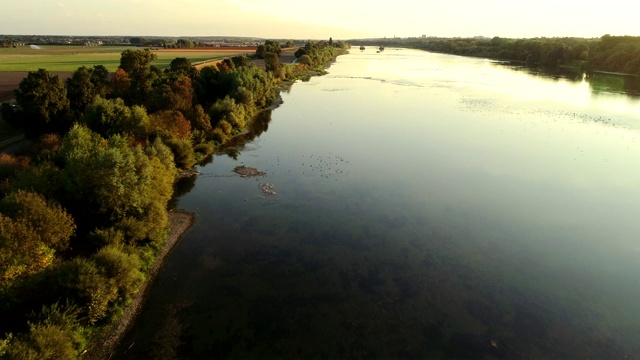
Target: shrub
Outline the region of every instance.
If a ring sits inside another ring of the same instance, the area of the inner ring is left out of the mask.
[[[181,168],[186,169],[191,168],[195,164],[195,160],[194,151],[192,146],[190,142],[186,140],[172,139],[167,139],[165,143],[172,151],[174,155],[174,160],[176,165]]]
[[[214,141],[221,144],[225,143],[228,139],[228,137],[227,135],[223,130],[219,128],[215,128],[213,131],[213,137]]]
[[[299,64],[308,65],[312,65],[312,60],[310,56],[305,54],[305,55],[300,56],[297,62]]]
[[[105,317],[109,308],[109,304],[115,301],[118,297],[118,287],[114,279],[108,278],[96,264],[96,263],[88,259],[76,258],[73,260],[64,264],[57,269],[57,284],[68,297],[81,308],[89,323],[92,324]]]
[[[15,175],[18,171],[22,170],[26,170],[29,166],[29,160],[27,157],[17,156],[5,153],[0,153],[0,178],[6,178]]]
[[[203,143],[195,146],[194,151],[195,149],[195,152],[205,155],[207,155],[213,153],[214,151],[215,150],[213,145],[208,143]]]
[[[141,264],[139,258],[135,255],[130,255],[123,252],[115,246],[108,246],[101,249],[99,252],[92,256],[92,260],[101,268],[106,276],[114,280],[118,288],[119,297],[126,300],[135,294],[144,280],[144,276],[140,270]]]
[[[74,346],[73,339],[70,333],[61,327],[54,325],[32,325],[28,334],[24,337],[16,340],[9,344],[7,351],[8,359],[17,360],[68,360],[76,359],[77,352]]]

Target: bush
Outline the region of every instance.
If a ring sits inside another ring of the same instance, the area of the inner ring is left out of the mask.
[[[30,167],[29,166],[30,161],[27,157],[17,156],[5,153],[0,153],[0,178],[6,178],[15,175],[18,171],[25,170]]]
[[[310,56],[305,54],[300,57],[299,58],[297,62],[299,64],[308,65],[312,65],[312,60]]]
[[[53,325],[32,325],[28,335],[9,344],[7,351],[7,358],[13,360],[68,360],[76,359],[77,352],[74,347],[73,338],[69,332],[59,326]]]
[[[228,137],[226,133],[221,129],[219,128],[215,128],[213,131],[213,137],[214,141],[220,144],[221,144],[225,143],[228,139]]]
[[[92,324],[106,316],[110,304],[118,298],[118,287],[115,280],[106,276],[101,268],[96,265],[96,263],[88,259],[76,258],[73,260],[64,264],[57,269],[57,284],[68,297],[81,308],[89,323]]]
[[[92,259],[108,278],[114,279],[118,288],[119,296],[125,302],[135,294],[141,285],[144,279],[144,275],[140,270],[141,264],[139,258],[135,255],[129,255],[114,246],[108,246],[101,249],[99,252],[92,256]]]
[[[151,122],[151,130],[163,138],[174,138],[182,140],[185,140],[189,138],[191,134],[191,123],[178,111],[166,110],[155,113],[150,116]]]
[[[76,359],[77,353],[85,344],[85,340],[81,333],[81,328],[78,322],[79,309],[74,305],[68,303],[63,306],[57,303],[50,306],[44,306],[39,315],[36,323],[30,323],[30,329],[29,333],[13,341],[9,338],[5,347],[6,354],[9,359]]]
[[[194,151],[195,149],[195,152],[205,155],[208,155],[214,152],[214,150],[215,150],[213,145],[208,143],[203,143],[195,146]]]
[[[166,139],[165,143],[172,151],[174,155],[174,160],[176,165],[181,168],[186,169],[193,167],[195,163],[195,157],[193,148],[190,142],[186,140],[170,139]]]

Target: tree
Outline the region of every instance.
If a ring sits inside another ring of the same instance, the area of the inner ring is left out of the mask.
[[[264,45],[259,45],[256,51],[256,55],[259,59],[263,59],[267,53],[274,53],[278,55],[279,56],[281,52],[281,46],[279,42],[271,40],[266,40]]]
[[[94,86],[93,91],[95,96],[105,97],[109,94],[110,90],[110,77],[108,69],[102,65],[94,65],[92,69],[90,69],[91,77],[91,82]]]
[[[189,59],[182,57],[178,57],[171,61],[169,68],[165,71],[177,75],[183,75],[192,78],[196,77],[197,71],[192,65]]]
[[[232,57],[231,60],[234,64],[236,68],[237,68],[249,65],[249,61],[247,57],[245,56],[234,56],[236,57]]]
[[[144,279],[144,274],[140,271],[141,263],[138,256],[125,253],[118,247],[112,245],[104,247],[91,257],[91,258],[107,277],[114,279],[118,289],[119,297],[123,299],[128,299],[132,297],[141,285]]]
[[[94,86],[91,80],[91,72],[83,65],[74,72],[71,78],[67,79],[66,84],[67,90],[67,94],[70,104],[70,108],[80,114],[88,104],[92,102],[95,95],[94,92]]]
[[[139,139],[144,139],[147,135],[150,122],[146,111],[143,107],[135,105],[131,107],[127,106],[122,99],[115,99],[107,100],[97,96],[92,103],[87,106],[84,115],[80,120],[88,126],[92,130],[105,137],[107,137],[118,134],[127,134]]]
[[[294,56],[297,58],[299,58],[304,55],[307,55],[307,52],[305,48],[304,47],[300,47],[294,54]]]
[[[62,305],[55,303],[50,306],[44,306],[40,312],[37,321],[33,323],[29,322],[29,333],[18,337],[9,342],[7,348],[7,354],[9,359],[48,359],[55,360],[76,359],[78,351],[82,342],[78,332],[82,331],[78,321],[79,308],[70,304]],[[2,351],[0,347],[0,357]]]
[[[151,128],[154,133],[166,139],[169,138],[175,138],[181,140],[186,140],[190,137],[191,131],[191,123],[184,117],[182,113],[178,111],[165,110],[153,114],[150,116],[151,120]]]
[[[265,45],[259,45],[256,50],[256,57],[259,59],[263,59],[264,57],[265,52],[266,54],[266,49]]]
[[[144,104],[152,85],[153,81],[157,76],[157,72],[152,67],[151,62],[157,59],[157,55],[153,54],[149,49],[139,50],[133,50],[127,49],[121,53],[121,59],[119,68],[125,71],[128,75],[131,82],[127,101],[131,104]]]
[[[192,168],[195,163],[195,156],[193,147],[191,143],[186,140],[182,140],[174,138],[169,139],[165,140],[165,144],[170,148],[173,153],[176,165],[181,168],[186,169]]]
[[[0,284],[8,284],[20,277],[32,275],[52,265],[56,251],[60,252],[68,248],[69,240],[76,228],[73,218],[59,205],[48,201],[38,194],[19,190],[0,200]]]
[[[280,63],[278,55],[275,53],[269,52],[264,54],[265,63],[265,67],[267,71],[277,74],[283,65]]]
[[[312,65],[312,61],[310,56],[305,54],[299,57],[297,63],[299,64],[308,65]]]
[[[175,110],[186,111],[192,107],[194,95],[191,79],[187,76],[183,75],[171,75],[157,78],[149,95],[148,101],[146,105],[150,112],[154,112],[164,110]]]
[[[131,85],[131,80],[128,73],[119,67],[115,72],[111,78],[110,82],[111,86],[111,97],[115,98],[119,98],[129,102],[129,96]]]
[[[69,108],[69,101],[67,98],[67,92],[63,82],[57,75],[53,75],[42,68],[35,72],[29,72],[28,76],[22,80],[15,92],[16,97],[16,101],[21,110],[22,126],[27,137],[33,138],[45,133],[54,132],[66,132],[70,125],[68,114]]]
[[[188,39],[178,39],[176,45],[179,48],[191,48],[195,47],[195,46],[194,42]]]
[[[185,113],[186,118],[191,122],[191,128],[198,130],[203,131],[208,134],[212,129],[211,124],[211,120],[208,114],[204,111],[203,107],[198,103],[196,106]]]
[[[62,180],[67,208],[83,227],[81,234],[86,234],[97,229],[115,228],[124,232],[127,243],[148,239],[154,241],[162,241],[167,223],[166,205],[171,195],[175,171],[172,152],[158,140],[146,148],[140,146],[130,147],[126,139],[118,134],[105,139],[83,126],[75,125],[63,140],[59,153],[64,166]]]
[[[139,37],[132,37],[134,38],[130,38],[129,42],[133,45],[138,46],[143,46],[147,44],[147,40],[145,38]]]
[[[29,225],[38,235],[38,240],[47,246],[57,251],[62,251],[67,248],[69,239],[74,233],[76,226],[72,217],[58,204],[47,200],[40,194],[19,190],[10,194],[0,201],[0,211],[5,215],[15,220],[23,221]]]

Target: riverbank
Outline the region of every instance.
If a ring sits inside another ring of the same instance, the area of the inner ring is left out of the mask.
[[[191,227],[195,221],[195,214],[186,211],[174,210],[169,213],[169,234],[152,267],[148,273],[144,282],[134,299],[126,308],[118,322],[107,329],[101,342],[94,344],[93,348],[88,348],[83,355],[86,359],[95,360],[103,360],[110,359],[115,348],[124,335],[131,327],[135,319],[141,310],[153,282],[171,250],[175,247],[182,237]]]

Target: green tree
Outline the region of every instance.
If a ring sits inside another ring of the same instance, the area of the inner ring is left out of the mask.
[[[176,45],[179,48],[191,48],[195,47],[195,46],[194,42],[188,39],[178,39]]]
[[[91,80],[91,73],[87,67],[82,66],[74,72],[71,78],[67,79],[66,84],[67,90],[67,94],[70,104],[70,108],[80,114],[88,104],[92,102],[95,95],[93,90],[94,86]]]
[[[57,75],[53,75],[42,68],[35,72],[29,72],[28,76],[22,80],[15,92],[17,105],[18,104],[21,110],[22,126],[27,137],[33,138],[45,133],[54,132],[66,132],[70,124],[68,113],[69,109],[69,102],[64,84]]]
[[[141,263],[137,255],[126,253],[116,246],[106,246],[93,255],[91,258],[102,271],[106,277],[114,279],[118,290],[118,296],[125,301],[133,296],[141,286],[144,279],[144,274],[140,271]]]
[[[148,43],[147,39],[140,37],[132,37],[134,38],[130,38],[129,41],[132,45],[139,46],[143,46],[147,44]]]
[[[71,78],[67,79],[66,83],[67,91],[67,96],[70,102],[71,109],[78,113],[82,113],[87,105],[91,103],[96,96],[105,97],[110,91],[108,70],[103,65],[97,65],[90,69],[83,66],[77,69],[73,74]]]
[[[192,65],[190,60],[186,58],[182,57],[178,57],[171,61],[169,68],[165,71],[177,75],[182,75],[190,77],[192,80],[197,74],[197,70]]]
[[[197,104],[196,106],[185,113],[186,118],[191,122],[191,127],[194,129],[203,131],[208,134],[212,129],[211,124],[211,120],[210,116],[206,113],[201,105]]]
[[[76,228],[73,218],[57,204],[48,201],[38,194],[19,190],[12,193],[0,201],[0,283],[8,284],[19,277],[32,275],[52,265],[56,251],[63,251],[68,247],[69,241]]]
[[[107,100],[100,97],[96,97],[93,102],[86,107],[85,113],[81,120],[84,123],[92,130],[105,137],[107,137],[118,134],[127,134],[139,139],[145,139],[149,129],[150,121],[146,111],[143,107],[135,105],[131,107],[127,106],[122,99],[115,99]]]
[[[155,241],[162,241],[167,224],[166,205],[172,193],[172,187],[175,173],[172,152],[158,140],[144,149],[140,146],[130,147],[125,139],[118,134],[105,139],[85,127],[77,125],[64,138],[59,152],[64,165],[62,176],[67,208],[82,226],[81,234],[86,234],[96,229],[105,229],[111,227],[122,230],[128,243],[148,239]]]
[[[123,70],[127,73],[130,81],[130,86],[128,95],[124,100],[131,104],[144,104],[147,98],[154,80],[158,75],[157,71],[152,67],[151,63],[157,59],[157,55],[153,54],[149,49],[139,50],[135,50],[127,49],[121,53],[121,59],[119,68]]]
[[[262,59],[265,58],[265,54],[270,53],[274,53],[278,55],[279,56],[281,52],[281,46],[279,42],[272,40],[266,40],[264,45],[259,45],[256,51],[256,55],[258,59]]]
[[[280,70],[282,66],[282,64],[280,63],[278,55],[276,53],[268,52],[264,54],[265,66],[266,70],[270,72],[275,73],[277,74]]]

